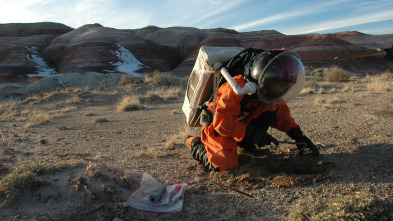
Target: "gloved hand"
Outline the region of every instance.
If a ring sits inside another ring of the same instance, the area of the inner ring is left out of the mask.
[[[247,126],[246,131],[246,135],[244,139],[242,139],[246,142],[251,143],[259,147],[267,145],[269,145],[272,143],[273,143],[277,146],[279,145],[278,141],[264,130],[257,129],[252,125],[251,124]]]
[[[304,143],[307,145],[299,145],[298,143],[297,147],[301,154],[302,154],[302,152],[305,147],[310,149],[313,153],[314,155],[319,156],[319,151],[318,149],[308,137],[304,135],[300,136],[295,138],[295,142]]]
[[[300,128],[296,127],[291,129],[288,135],[296,142],[303,143],[305,143],[305,145],[297,145],[297,147],[300,152],[300,154],[304,154],[303,153],[304,148],[308,148],[312,151],[314,155],[319,156],[319,151],[318,149],[308,137],[304,135],[303,134],[302,130]]]

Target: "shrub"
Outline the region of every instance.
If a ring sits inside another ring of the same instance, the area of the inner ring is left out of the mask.
[[[162,73],[160,71],[156,70],[155,71],[146,75],[144,79],[145,83],[149,83],[153,85],[164,85],[168,83],[166,78],[162,76]]]
[[[311,76],[319,77],[323,77],[323,69],[321,68],[308,68],[306,71],[306,75]]]
[[[157,100],[161,99],[166,100],[173,100],[177,98],[178,97],[181,90],[182,89],[181,86],[171,86],[167,87],[162,87],[152,91],[149,91],[146,95],[146,99],[151,100]]]
[[[96,115],[92,112],[86,112],[82,115],[85,116],[93,116]]]
[[[392,91],[393,87],[393,84],[386,75],[382,75],[379,77],[373,78],[369,84],[368,82],[367,88],[370,92],[377,93],[382,93]]]
[[[93,123],[101,123],[108,122],[108,120],[107,119],[103,117],[98,117],[100,118],[95,118],[93,121]]]
[[[134,95],[133,96],[129,96],[123,97],[121,101],[119,103],[116,108],[119,112],[131,111],[136,110],[141,108],[141,104],[140,99],[138,96]]]
[[[179,80],[171,76],[167,75],[163,75],[160,71],[156,70],[155,71],[146,75],[145,74],[144,82],[153,85],[171,85],[178,84]]]
[[[342,82],[347,81],[349,80],[349,76],[346,72],[346,71],[341,68],[337,66],[332,66],[334,67],[324,69],[324,79],[328,81],[329,82]]]
[[[13,172],[7,175],[2,179],[0,181],[0,194],[4,195],[8,199],[16,199],[22,192],[26,187],[30,186],[37,180],[40,175],[44,175],[53,173],[71,167],[75,166],[79,163],[75,161],[61,161],[51,164],[44,162],[22,165],[14,170]]]
[[[366,220],[391,220],[393,217],[393,205],[389,200],[374,195],[368,192],[356,192],[349,195],[340,195],[331,199],[326,199],[309,197],[305,199],[297,199],[292,205],[289,214],[289,220]]]
[[[143,82],[143,80],[139,77],[134,76],[126,74],[125,73],[119,81],[118,84],[120,85],[135,84]]]

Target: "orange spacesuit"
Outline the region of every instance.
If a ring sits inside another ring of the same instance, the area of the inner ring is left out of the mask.
[[[238,166],[237,149],[239,144],[245,136],[247,126],[251,121],[267,111],[276,111],[277,119],[273,122],[271,126],[288,134],[291,129],[299,126],[290,115],[289,107],[285,104],[267,104],[259,102],[249,102],[244,109],[252,111],[244,120],[238,121],[241,109],[241,101],[245,95],[239,95],[235,94],[231,87],[227,82],[219,88],[214,120],[211,125],[202,128],[202,132],[201,139],[206,149],[209,162],[216,168],[222,171],[234,168]],[[238,75],[233,79],[242,87],[246,84],[242,75]],[[213,106],[212,102],[209,106]]]
[[[290,111],[286,103],[299,94],[304,84],[304,68],[297,55],[290,53],[283,53],[274,57],[267,53],[265,53],[253,60],[244,74],[237,75],[233,78],[238,85],[242,88],[246,85],[246,80],[255,82],[258,88],[254,94],[250,95],[239,95],[235,93],[231,85],[227,82],[219,87],[215,107],[214,106],[214,101],[210,102],[208,110],[212,112],[212,108],[215,108],[213,120],[209,126],[202,126],[201,137],[194,137],[188,140],[187,144],[191,151],[192,156],[198,161],[203,164],[206,169],[213,171],[223,171],[238,167],[237,148],[242,148],[246,150],[251,150],[272,143],[278,145],[278,141],[266,132],[270,126],[285,133],[297,142],[305,144],[305,146],[298,146],[299,151],[305,147],[310,148],[317,156],[319,152],[309,138],[304,135],[299,126],[291,116]]]

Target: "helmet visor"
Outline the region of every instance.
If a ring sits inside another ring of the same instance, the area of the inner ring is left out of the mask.
[[[258,85],[258,89],[257,93],[260,100],[266,103],[285,103],[291,100],[298,95],[303,88],[305,76],[304,75],[304,68],[299,58],[292,53],[282,53],[272,59],[270,63],[265,68]]]

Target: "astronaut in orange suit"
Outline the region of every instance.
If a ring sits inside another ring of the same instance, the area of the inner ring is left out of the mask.
[[[309,138],[304,135],[300,127],[290,115],[290,111],[286,103],[298,95],[304,86],[304,67],[296,53],[285,51],[277,54],[267,51],[262,53],[245,65],[244,72],[232,78],[241,88],[249,81],[254,82],[257,86],[257,92],[251,95],[239,95],[234,92],[231,86],[228,82],[219,87],[217,96],[213,120],[209,126],[202,126],[201,137],[192,137],[187,140],[187,146],[190,148],[193,158],[198,161],[209,171],[223,171],[235,168],[238,164],[237,149],[241,148],[246,151],[253,152],[259,147],[273,143],[278,146],[279,142],[266,132],[270,126],[285,133],[297,142],[306,144],[306,146],[298,145],[298,149],[310,148],[316,156],[320,153]],[[209,111],[214,106],[212,101],[209,105]]]

